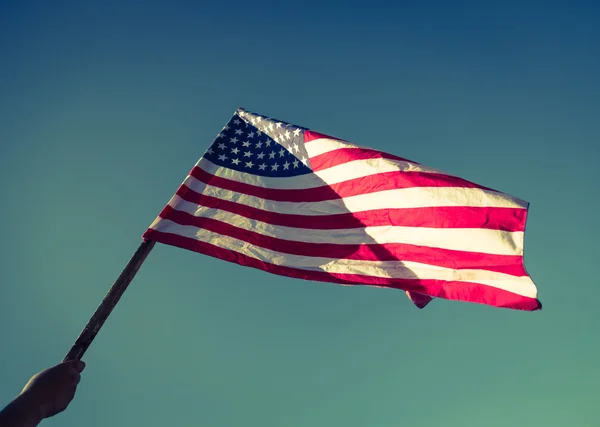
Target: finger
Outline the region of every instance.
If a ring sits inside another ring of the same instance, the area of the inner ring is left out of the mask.
[[[70,381],[71,384],[75,384],[75,385],[79,383],[81,378],[81,374],[74,370],[71,370],[68,377]]]
[[[59,364],[51,368],[49,368],[57,372],[70,373],[74,371],[75,371],[75,366],[73,362],[74,361],[67,361]]]
[[[79,360],[73,360],[65,362],[64,361],[63,365],[76,372],[79,373],[83,371],[85,367],[85,363],[83,361]]]
[[[84,370],[86,365],[83,361],[79,360],[74,360],[73,363],[74,368],[80,373]]]

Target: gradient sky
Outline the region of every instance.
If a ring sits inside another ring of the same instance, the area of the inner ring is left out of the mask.
[[[0,1],[0,327],[0,405],[7,403],[34,373],[60,361],[140,242],[140,237],[238,106],[402,156],[520,197],[531,203],[526,240],[525,264],[538,287],[544,311],[531,313],[439,300],[419,312],[400,291],[334,285],[283,278],[164,245],[156,247],[83,359],[88,363],[76,397],[67,411],[45,422],[44,426],[178,426],[343,427],[416,426],[475,427],[596,425],[600,372],[598,252],[600,105],[600,3],[571,1],[257,2],[122,1],[78,1]]]

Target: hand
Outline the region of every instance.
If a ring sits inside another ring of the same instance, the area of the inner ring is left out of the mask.
[[[62,363],[42,371],[32,377],[25,386],[19,397],[21,397],[26,400],[33,410],[37,411],[42,418],[47,418],[55,415],[66,409],[68,405],[72,400],[81,377],[81,373],[85,367],[85,363],[79,360],[75,360]]]

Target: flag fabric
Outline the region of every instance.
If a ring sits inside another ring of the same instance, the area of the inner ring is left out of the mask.
[[[541,309],[536,289],[523,264],[523,246],[528,203],[511,196],[388,153],[360,146],[295,125],[238,109],[188,175],[173,197],[142,237],[283,276],[348,285],[365,285],[402,289],[420,309],[435,297],[523,310]]]

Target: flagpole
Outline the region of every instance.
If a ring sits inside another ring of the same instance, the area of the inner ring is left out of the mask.
[[[128,263],[110,289],[96,310],[63,360],[62,362],[72,360],[81,359],[102,326],[135,276],[137,272],[154,246],[155,242],[150,240],[148,241],[144,240],[138,248]]]

